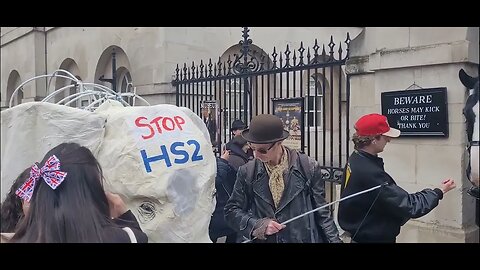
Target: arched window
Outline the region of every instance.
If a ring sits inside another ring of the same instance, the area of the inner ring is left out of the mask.
[[[225,113],[224,126],[226,134],[229,134],[230,125],[234,120],[238,119],[242,119],[246,108],[247,108],[247,116],[250,112],[248,106],[245,106],[244,97],[245,90],[244,83],[244,78],[236,78],[227,80],[227,86],[225,89],[227,99],[225,102],[224,107],[226,108]]]
[[[132,79],[131,75],[129,71],[129,70],[124,67],[121,67],[121,68],[117,70],[117,88],[119,93],[133,93],[134,91]],[[123,97],[123,100],[130,104],[131,105],[133,105],[133,98],[131,97]]]
[[[7,83],[7,93],[6,106],[8,106],[11,98],[15,90],[22,82],[19,73],[15,70],[13,70],[10,74]],[[13,100],[12,106],[14,106],[22,103],[22,99],[24,98],[23,86],[17,92]]]
[[[220,99],[222,108],[222,124],[227,136],[226,142],[228,142],[230,133],[229,129],[231,124],[234,120],[239,119],[248,124],[250,119],[245,119],[245,114],[249,118],[257,113],[267,113],[271,107],[270,98],[274,98],[274,90],[273,83],[275,79],[274,74],[257,76],[243,75],[247,77],[234,77],[239,71],[238,65],[244,61],[242,54],[242,45],[236,44],[227,49],[222,55],[219,60],[222,68],[220,72],[224,78],[220,79],[216,88],[221,90],[216,99]],[[254,44],[250,44],[250,51],[247,57],[247,61],[249,61],[248,67],[254,70],[261,69],[260,61],[265,69],[272,66],[272,62],[268,54],[262,49]],[[245,104],[245,97],[247,97],[247,104]],[[240,63],[235,61],[239,59]]]
[[[134,92],[132,74],[130,73],[131,67],[127,54],[122,48],[112,45],[105,49],[97,62],[97,66],[95,72],[95,82],[103,85],[119,93],[123,93]],[[133,97],[123,97],[124,101],[133,106]],[[112,78],[115,77],[115,83],[113,84]],[[114,69],[115,76],[112,71]]]
[[[131,72],[126,71],[120,78],[119,81],[120,89],[120,93],[124,93],[131,92],[133,87],[132,80],[130,73]]]
[[[323,81],[324,83],[324,78],[322,74],[317,73],[310,76],[308,83],[308,93],[305,94],[305,110],[307,122],[308,126],[312,127],[317,126],[321,127],[322,125],[323,102],[324,94],[324,88]],[[327,84],[326,80],[324,84]]]

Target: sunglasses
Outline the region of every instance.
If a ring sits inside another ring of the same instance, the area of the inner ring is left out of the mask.
[[[251,143],[248,143],[249,147],[255,152],[256,151],[262,154],[267,154],[268,152],[276,143],[274,143],[271,145],[266,149],[262,148],[256,148],[252,147]]]

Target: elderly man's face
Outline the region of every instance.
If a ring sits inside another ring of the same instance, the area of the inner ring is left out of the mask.
[[[268,162],[274,158],[274,150],[278,148],[280,144],[280,143],[276,142],[278,143],[264,144],[260,144],[250,143],[248,144],[253,151],[254,155],[254,157],[262,161],[263,162]]]

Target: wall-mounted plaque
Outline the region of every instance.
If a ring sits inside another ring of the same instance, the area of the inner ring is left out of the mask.
[[[381,93],[381,100],[382,114],[386,116],[391,127],[401,130],[401,136],[433,136],[448,137],[448,122],[447,89],[443,87],[441,88],[425,88],[418,90],[390,91]]]

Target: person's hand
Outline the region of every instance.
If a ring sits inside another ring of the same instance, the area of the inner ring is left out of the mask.
[[[222,153],[221,158],[228,161],[230,153],[230,150],[224,150],[223,155]]]
[[[453,189],[456,187],[455,181],[451,179],[447,179],[443,181],[440,189],[441,189],[444,194]]]
[[[110,214],[112,219],[117,218],[123,214],[128,211],[128,209],[126,205],[120,196],[117,194],[106,192],[106,194],[108,201],[110,209]]]
[[[272,235],[279,232],[281,230],[287,226],[285,225],[283,225],[273,220],[270,220],[267,224],[267,229],[266,227],[265,235]]]
[[[264,218],[260,220],[259,220],[257,224],[256,223],[255,228],[252,233],[253,236],[261,240],[266,240],[266,235],[271,235],[276,233],[285,227],[285,225],[282,225],[270,218]]]

